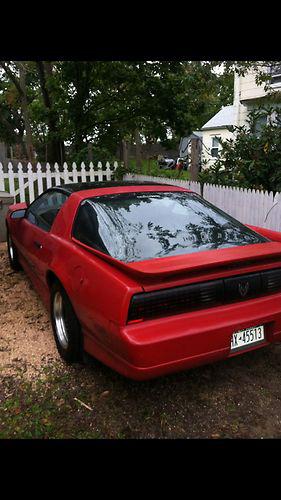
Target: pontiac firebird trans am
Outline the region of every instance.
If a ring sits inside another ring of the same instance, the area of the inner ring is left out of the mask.
[[[48,189],[28,206],[22,203],[10,206],[6,220],[9,261],[14,270],[24,268],[50,312],[55,341],[61,357],[68,363],[77,362],[85,351],[125,376],[138,380],[147,379],[171,372],[234,356],[281,340],[281,233],[255,227],[245,226],[189,190],[174,186],[151,183],[123,182],[101,183],[74,183]]]

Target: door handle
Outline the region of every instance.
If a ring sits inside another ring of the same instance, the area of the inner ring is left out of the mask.
[[[43,247],[44,246],[40,243],[36,241],[34,241],[34,245],[39,249],[42,249]]]

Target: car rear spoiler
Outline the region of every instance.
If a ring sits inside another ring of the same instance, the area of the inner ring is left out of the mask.
[[[73,238],[73,241],[83,248],[99,257],[115,267],[132,276],[139,279],[149,279],[162,278],[184,274],[194,273],[227,267],[238,267],[243,264],[248,265],[262,263],[279,262],[281,265],[281,242],[268,242],[242,246],[222,249],[203,251],[195,253],[172,256],[165,258],[160,258],[130,263],[125,263],[86,245]]]

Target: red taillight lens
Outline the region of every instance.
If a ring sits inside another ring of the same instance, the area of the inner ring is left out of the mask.
[[[188,312],[200,309],[204,309],[237,301],[245,300],[264,295],[281,292],[281,268],[242,275],[236,275],[222,279],[193,284],[156,291],[136,294],[131,299],[128,315],[128,323],[136,322],[140,322],[145,320]],[[249,284],[249,292],[244,298],[239,291],[239,283],[246,280]]]
[[[137,294],[132,297],[129,309],[128,318],[128,323],[137,322],[158,317],[162,317],[186,312],[200,308],[216,305],[222,302],[223,292],[223,284],[222,280],[216,280],[211,282],[194,284],[157,291]]]

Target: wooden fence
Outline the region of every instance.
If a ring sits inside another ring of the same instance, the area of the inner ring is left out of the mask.
[[[3,165],[0,162],[0,191],[8,191],[14,196],[16,201],[24,202],[27,201],[31,202],[46,189],[56,185],[72,182],[103,181],[111,180],[118,165],[117,161],[111,166],[108,161],[103,167],[102,162],[98,162],[96,170],[92,162],[87,168],[83,162],[79,168],[74,162],[70,168],[65,162],[62,168],[56,163],[52,169],[49,163],[43,168],[40,163],[33,167],[30,162],[25,169],[20,162],[16,168],[9,162],[7,173],[4,173]]]
[[[124,179],[133,180],[152,181],[175,185],[187,188],[203,196],[208,201],[212,203],[231,215],[235,218],[243,223],[272,229],[277,231],[281,231],[281,192],[275,194],[262,191],[238,188],[234,188],[216,185],[204,184],[202,188],[199,183],[159,177],[145,176],[143,175],[129,174]]]

